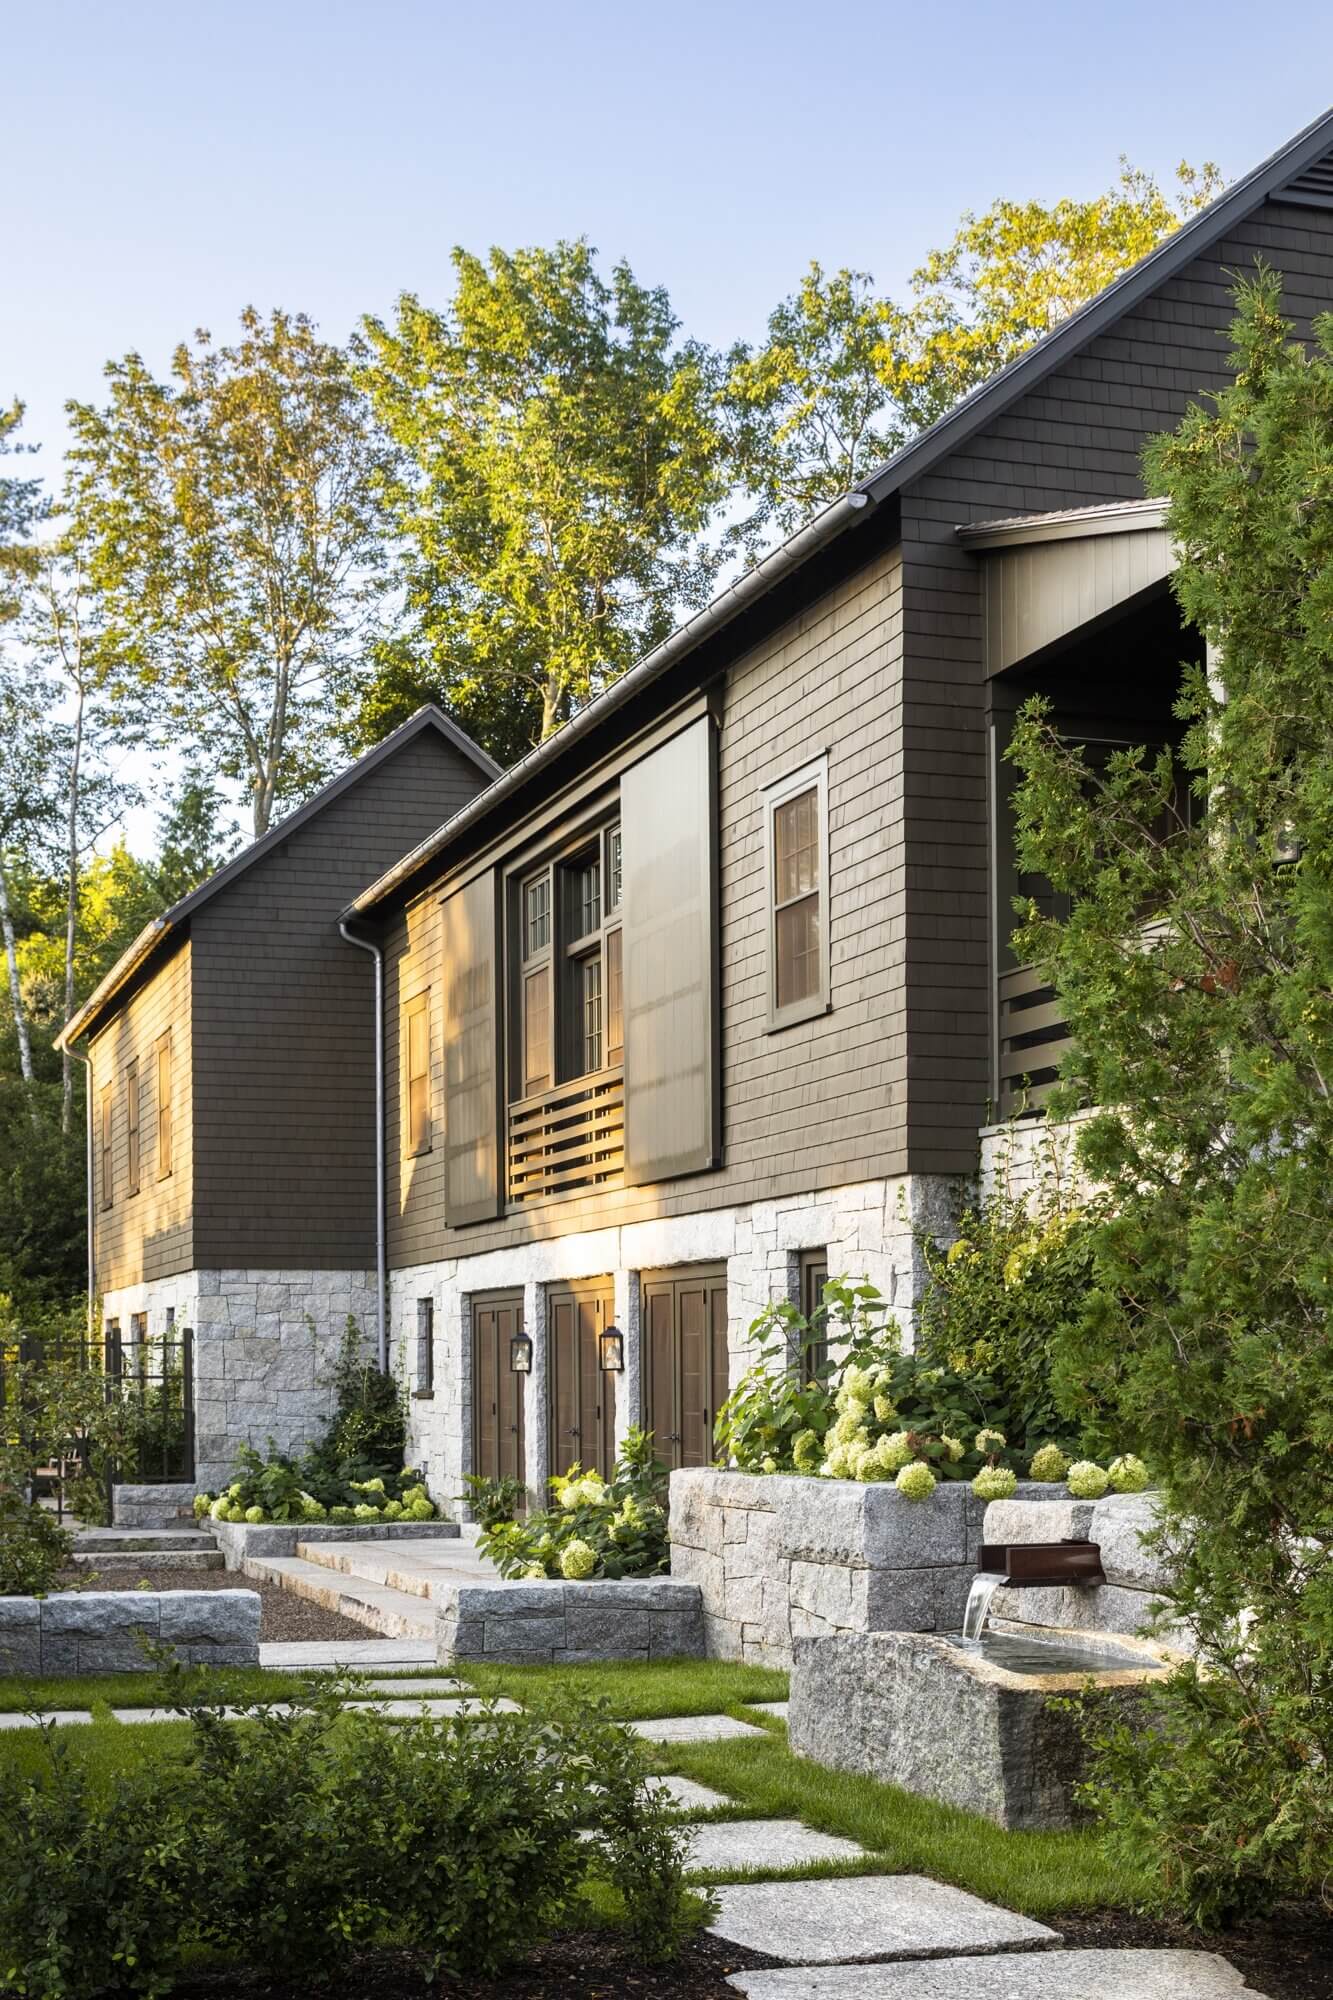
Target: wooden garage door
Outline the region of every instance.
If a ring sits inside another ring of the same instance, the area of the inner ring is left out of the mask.
[[[717,1412],[728,1392],[727,1287],[725,1266],[710,1266],[647,1274],[642,1282],[645,1370],[645,1421],[654,1434],[654,1453],[669,1469],[710,1464],[714,1458],[713,1427]]]
[[[609,1478],[614,1467],[615,1375],[601,1372],[598,1340],[602,1331],[614,1323],[614,1293],[610,1278],[568,1288],[551,1289],[548,1298],[549,1469],[552,1474],[566,1472],[574,1461]]]
[[[524,1378],[511,1369],[511,1340],[523,1331],[522,1293],[474,1298],[472,1305],[473,1471],[484,1477],[526,1479],[522,1387]]]

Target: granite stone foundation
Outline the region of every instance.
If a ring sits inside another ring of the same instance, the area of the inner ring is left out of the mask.
[[[185,1665],[257,1665],[261,1600],[253,1590],[148,1592],[71,1592],[44,1598],[0,1598],[0,1674],[11,1676],[98,1674],[154,1669],[144,1643],[168,1648]]]
[[[862,1773],[947,1805],[982,1814],[1007,1830],[1066,1828],[1080,1817],[1074,1793],[1086,1765],[1079,1719],[1063,1705],[1086,1681],[1082,1673],[1017,1674],[943,1636],[871,1631],[795,1642],[788,1725],[791,1750],[834,1769]],[[1127,1641],[1121,1668],[1096,1670],[1094,1677],[1111,1702],[1134,1703],[1144,1682],[1161,1672],[1157,1656],[1137,1660]]]
[[[609,1274],[614,1286],[616,1322],[625,1336],[625,1371],[617,1386],[617,1442],[641,1410],[639,1273],[705,1263],[726,1263],[728,1291],[728,1338],[731,1381],[736,1382],[755,1358],[748,1329],[772,1300],[798,1300],[801,1252],[826,1249],[831,1273],[872,1281],[889,1302],[908,1336],[926,1277],[916,1233],[924,1227],[945,1234],[951,1225],[953,1181],[916,1174],[589,1231],[571,1232],[494,1251],[402,1268],[390,1273],[390,1335],[395,1371],[409,1389],[410,1458],[425,1471],[432,1495],[453,1503],[472,1464],[469,1322],[472,1297],[483,1292],[523,1290],[525,1329],[534,1340],[534,1366],[524,1385],[529,1490],[538,1493],[546,1471],[545,1287]],[[430,1395],[417,1395],[417,1305],[424,1299],[434,1307],[434,1369]]]
[[[663,1579],[580,1582],[554,1580],[481,1586],[457,1585],[436,1593],[437,1661],[442,1665],[462,1663],[578,1665],[617,1660],[645,1661],[703,1657],[703,1622],[699,1591],[693,1586]]]
[[[941,1482],[927,1502],[907,1502],[890,1482],[867,1483],[700,1468],[673,1472],[670,1485],[671,1576],[701,1588],[707,1657],[787,1667],[797,1638],[865,1631],[951,1632],[959,1629],[978,1558],[986,1509],[964,1482]],[[1028,1482],[1021,1488],[1044,1513],[1047,1500],[1060,1498],[1063,1490]]]
[[[368,1344],[374,1335],[377,1284],[372,1270],[194,1270],[105,1294],[103,1318],[116,1319],[127,1333],[135,1314],[146,1314],[150,1340],[162,1333],[169,1308],[176,1326],[194,1331],[195,1471],[198,1486],[212,1491],[228,1482],[241,1443],[266,1451],[270,1438],[279,1452],[299,1452],[321,1433],[334,1406],[333,1369],[350,1315]]]

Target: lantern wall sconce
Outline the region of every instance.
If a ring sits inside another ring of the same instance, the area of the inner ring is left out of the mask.
[[[600,1365],[603,1372],[623,1372],[625,1367],[623,1334],[616,1326],[610,1325],[599,1336]]]
[[[533,1342],[529,1336],[519,1334],[512,1337],[510,1345],[510,1366],[513,1373],[524,1375],[531,1374],[533,1354]]]

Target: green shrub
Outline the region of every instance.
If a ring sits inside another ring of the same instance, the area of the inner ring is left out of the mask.
[[[489,1528],[515,1519],[526,1492],[523,1481],[510,1477],[494,1479],[478,1474],[468,1474],[463,1479],[464,1493],[460,1496],[482,1528]]]
[[[21,2000],[88,2000],[103,1993],[163,1993],[202,1945],[243,1971],[311,1981],[343,1964],[349,1950],[411,1951],[425,1977],[493,1978],[569,1915],[589,1873],[607,1875],[621,1892],[626,1925],[645,1957],[670,1956],[695,1916],[683,1883],[682,1839],[665,1823],[634,1738],[593,1709],[393,1723],[371,1711],[339,1711],[337,1690],[297,1697],[289,1715],[252,1705],[241,1728],[205,1697],[206,1677],[173,1670],[163,1698],[190,1721],[193,1748],[164,1785],[160,1767],[137,1768],[108,1791],[53,1733],[37,1777],[0,1768],[0,1985]]]
[[[0,1596],[41,1595],[51,1590],[61,1569],[72,1560],[73,1535],[61,1527],[47,1510],[27,1503],[13,1491],[0,1491]]]
[[[669,1566],[665,1469],[652,1455],[652,1434],[636,1427],[630,1430],[610,1483],[595,1472],[584,1473],[578,1464],[549,1482],[555,1504],[521,1522],[502,1519],[483,1529],[478,1545],[506,1577],[620,1578],[661,1574]]]

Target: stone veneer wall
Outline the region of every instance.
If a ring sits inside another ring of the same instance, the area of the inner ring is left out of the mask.
[[[1026,1197],[1042,1183],[1052,1180],[1074,1194],[1084,1185],[1075,1155],[1079,1129],[1095,1113],[1086,1109],[1059,1123],[1038,1116],[980,1129],[980,1186],[983,1196],[998,1187],[1015,1197]]]
[[[500,1251],[397,1269],[390,1275],[390,1327],[395,1369],[412,1391],[416,1389],[417,1302],[428,1297],[434,1304],[435,1356],[433,1395],[410,1401],[411,1457],[425,1471],[434,1498],[452,1504],[471,1465],[470,1309],[474,1294],[523,1289],[526,1330],[534,1340],[534,1367],[525,1385],[525,1427],[529,1484],[537,1487],[546,1462],[545,1298],[548,1285],[610,1275],[614,1281],[616,1320],[626,1338],[626,1369],[617,1386],[617,1437],[637,1420],[641,1407],[639,1273],[702,1263],[726,1263],[732,1382],[750,1365],[749,1326],[772,1299],[797,1299],[801,1251],[827,1249],[831,1273],[869,1279],[890,1301],[908,1332],[925,1276],[914,1232],[925,1226],[944,1235],[951,1228],[953,1183],[942,1176],[901,1177],[594,1231],[574,1232]]]
[[[271,1437],[279,1451],[298,1451],[320,1432],[333,1406],[332,1371],[349,1314],[356,1319],[368,1343],[373,1340],[376,1314],[375,1273],[362,1270],[239,1270],[193,1271],[107,1293],[102,1300],[103,1319],[117,1318],[127,1338],[132,1314],[147,1313],[150,1338],[162,1333],[167,1307],[174,1307],[177,1326],[194,1328],[195,1476],[200,1487],[217,1488],[229,1477],[238,1445],[246,1441],[262,1451]]]
[[[907,1502],[889,1482],[867,1483],[700,1468],[673,1472],[670,1485],[671,1574],[675,1579],[697,1583],[702,1591],[707,1656],[783,1667],[791,1664],[794,1639],[864,1631],[958,1632],[978,1560],[986,1507],[964,1482],[942,1482],[927,1502]],[[1026,1482],[1021,1490],[1039,1502],[1061,1497],[1063,1490]]]
[[[190,1665],[257,1665],[261,1601],[256,1591],[240,1589],[153,1592],[68,1592],[46,1597],[0,1598],[0,1675],[23,1676],[110,1673],[151,1669],[142,1641],[169,1647],[179,1662]]]

